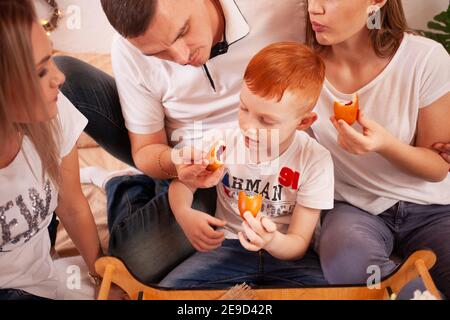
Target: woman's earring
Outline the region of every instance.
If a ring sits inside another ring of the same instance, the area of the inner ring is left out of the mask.
[[[367,24],[367,28],[370,30],[379,29],[377,30],[381,29],[381,8],[376,5],[372,5],[368,7],[367,12],[368,17]]]

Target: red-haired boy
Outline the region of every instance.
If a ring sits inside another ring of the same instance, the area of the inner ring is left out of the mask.
[[[333,208],[334,181],[332,160],[328,151],[305,133],[317,118],[313,110],[321,91],[325,75],[325,67],[320,57],[302,44],[290,42],[274,43],[265,48],[254,57],[247,68],[241,93],[239,120],[240,129],[227,136],[227,157],[225,166],[216,172],[218,200],[215,218],[192,208],[193,189],[176,180],[170,185],[169,202],[178,222],[193,246],[199,251],[176,268],[161,282],[161,286],[174,288],[199,287],[229,287],[239,283],[258,285],[299,286],[325,284],[317,255],[309,249],[321,211]],[[256,218],[248,211],[242,220],[238,208],[238,195],[241,190],[249,194],[261,194],[263,198],[262,210]],[[236,161],[239,157],[245,161]]]

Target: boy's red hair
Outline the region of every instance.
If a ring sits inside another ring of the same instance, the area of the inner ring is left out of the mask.
[[[278,42],[270,45],[260,51],[250,62],[244,75],[244,79],[251,92],[263,98],[281,101],[285,92],[300,93],[306,94],[310,98],[308,102],[312,104],[316,102],[321,91],[325,76],[325,65],[321,58],[309,48],[305,45],[294,42]]]

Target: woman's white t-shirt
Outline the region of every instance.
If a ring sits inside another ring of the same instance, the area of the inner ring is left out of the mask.
[[[48,228],[54,212],[57,207],[58,190],[48,178],[42,180],[41,162],[35,149],[30,140],[26,136],[23,140],[22,148],[11,164],[0,170],[0,285],[0,289],[20,289],[35,295],[53,299],[57,298],[58,281],[50,254],[50,242]],[[71,152],[87,123],[87,119],[73,106],[67,98],[60,94],[58,98],[58,119],[61,128],[60,151],[61,160]]]
[[[419,110],[430,105],[450,91],[450,56],[439,43],[426,38],[406,33],[400,47],[390,63],[382,73],[358,92],[360,99],[360,107],[366,117],[379,123],[398,139],[413,146],[416,134]],[[403,172],[377,153],[372,153],[362,156],[355,156],[348,153],[337,144],[337,133],[329,119],[333,113],[333,100],[351,101],[353,95],[340,93],[326,80],[315,110],[320,118],[313,126],[314,133],[319,142],[331,152],[335,167],[335,200],[345,201],[372,214],[380,214],[401,200],[419,204],[436,204],[445,205],[450,204],[450,175],[441,183],[431,183]],[[361,133],[361,127],[357,124],[353,127]],[[447,119],[450,127],[450,114]]]

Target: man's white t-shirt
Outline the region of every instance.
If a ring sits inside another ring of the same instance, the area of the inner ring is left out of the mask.
[[[439,43],[426,38],[405,33],[404,39],[392,60],[383,72],[371,82],[358,91],[360,99],[360,107],[366,116],[380,124],[399,140],[410,145],[414,144],[417,129],[418,115],[421,108],[428,106],[450,91],[450,56]],[[348,153],[337,144],[337,133],[329,119],[333,113],[333,100],[351,101],[353,95],[340,93],[326,80],[315,110],[320,118],[312,127],[318,141],[331,152],[334,161],[336,185],[336,200],[344,201],[373,214],[380,214],[400,201],[405,201],[420,204],[436,204],[445,205],[450,204],[450,175],[441,183],[430,183],[402,171],[377,153],[372,153],[362,156],[355,156]],[[357,123],[354,128],[360,132],[361,128]],[[447,121],[450,127],[450,115]]]
[[[58,191],[54,184],[47,178],[42,181],[42,171],[40,159],[32,143],[28,138],[24,137],[21,150],[11,164],[0,170],[0,184],[1,188],[0,197],[0,289],[20,289],[35,295],[52,299],[57,297],[58,281],[50,254],[50,241],[48,228],[54,212],[57,207]],[[61,129],[60,155],[61,159],[71,152],[87,123],[87,119],[75,108],[65,96],[59,93],[58,102],[58,119]]]
[[[117,36],[112,44],[112,63],[126,126],[129,131],[136,134],[153,134],[165,128],[171,146],[178,144],[180,135],[188,140],[201,138],[203,132],[220,128],[237,127],[239,96],[242,86],[245,69],[253,56],[263,48],[272,43],[282,41],[304,42],[306,0],[285,0],[281,1],[265,0],[252,1],[248,0],[220,0],[224,12],[226,23],[225,33],[229,48],[227,53],[209,60],[204,67],[182,66],[175,63],[144,55],[124,38]],[[202,121],[202,126],[195,131],[194,127],[198,121]]]
[[[244,138],[239,130],[235,130],[234,138],[226,141],[237,141],[236,145],[230,149],[228,145],[225,175],[222,181],[217,185],[217,202],[216,217],[228,222],[224,230],[227,239],[237,239],[237,233],[242,230],[242,220],[238,208],[238,195],[240,191],[245,191],[247,195],[263,194],[263,204],[260,214],[268,217],[277,224],[278,230],[283,233],[287,233],[294,209],[297,204],[310,208],[323,210],[333,208],[334,181],[333,164],[330,153],[315,140],[303,132],[297,132],[293,141],[289,148],[276,159],[269,162],[257,164],[246,161],[246,163],[230,160],[233,155],[245,153],[244,159],[250,159],[249,149],[244,146]],[[232,150],[237,147],[239,151]]]

